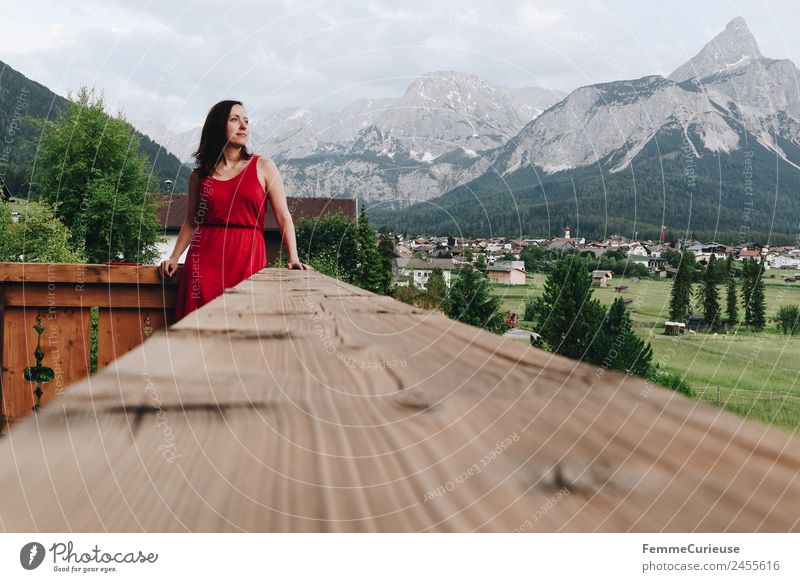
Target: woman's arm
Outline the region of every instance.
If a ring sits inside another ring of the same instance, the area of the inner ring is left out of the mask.
[[[193,171],[190,175],[189,179],[187,209],[186,215],[173,251],[170,257],[177,261],[190,244],[198,226],[197,219],[197,214],[199,203],[199,180],[197,171]]]
[[[164,276],[171,277],[177,270],[177,262],[182,254],[190,244],[197,228],[197,211],[199,204],[199,180],[197,170],[190,173],[188,190],[187,211],[172,253],[169,259],[162,261],[161,267],[161,271]]]
[[[275,216],[278,226],[282,234],[282,239],[288,255],[288,268],[293,269],[299,269],[314,270],[311,266],[300,262],[297,249],[296,236],[292,217],[288,207],[282,179],[278,169],[273,160],[267,157],[259,157],[259,165],[263,164],[262,168],[266,178],[266,188]]]

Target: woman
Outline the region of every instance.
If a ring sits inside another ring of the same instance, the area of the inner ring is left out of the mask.
[[[240,101],[225,100],[214,105],[208,113],[201,135],[199,147],[193,155],[197,166],[189,178],[187,214],[170,258],[161,263],[160,269],[163,276],[170,277],[176,272],[178,259],[189,246],[189,250],[179,283],[174,319],[178,320],[265,267],[267,263],[264,236],[264,213],[268,196],[288,254],[288,269],[314,270],[299,260],[292,217],[289,212],[281,178],[276,166],[271,159],[253,154],[247,150],[248,114]]]

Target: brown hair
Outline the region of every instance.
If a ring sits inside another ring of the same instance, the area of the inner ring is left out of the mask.
[[[202,131],[199,145],[196,151],[192,154],[196,161],[196,167],[202,179],[212,175],[217,164],[222,157],[224,148],[227,144],[226,128],[230,111],[234,105],[243,105],[242,101],[230,100],[223,100],[212,106],[207,115]],[[246,145],[241,148],[241,159],[246,160],[252,158],[252,153],[247,150]]]

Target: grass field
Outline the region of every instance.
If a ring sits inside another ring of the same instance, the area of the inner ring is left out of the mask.
[[[672,281],[660,279],[642,279],[638,281],[615,277],[610,287],[595,288],[594,297],[609,305],[618,294],[613,289],[614,285],[629,285],[623,297],[634,300],[629,308],[637,332],[651,343],[653,350],[653,363],[679,375],[692,385],[703,401],[716,402],[718,394],[720,406],[740,414],[794,432],[800,428],[800,336],[788,336],[778,333],[771,321],[766,332],[756,334],[746,330],[719,335],[702,333],[677,337],[663,335],[664,322],[668,319],[669,299]],[[775,314],[781,305],[800,304],[800,283],[786,283],[783,279],[795,272],[772,270],[766,272],[765,287],[768,319]],[[503,297],[503,310],[511,310],[523,317],[523,303],[526,296],[539,296],[543,291],[545,276],[540,274],[528,275],[525,286],[492,285],[493,294]],[[724,288],[720,287],[721,300],[724,308]]]

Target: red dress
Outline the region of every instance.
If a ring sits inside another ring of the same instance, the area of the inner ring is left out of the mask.
[[[239,174],[228,180],[220,180],[213,177],[201,179],[199,202],[197,217],[198,225],[188,250],[179,283],[174,315],[176,321],[222,294],[225,288],[230,288],[267,266],[264,232],[264,217],[266,202],[266,191],[258,179],[257,166],[258,155],[253,155],[244,169]]]

